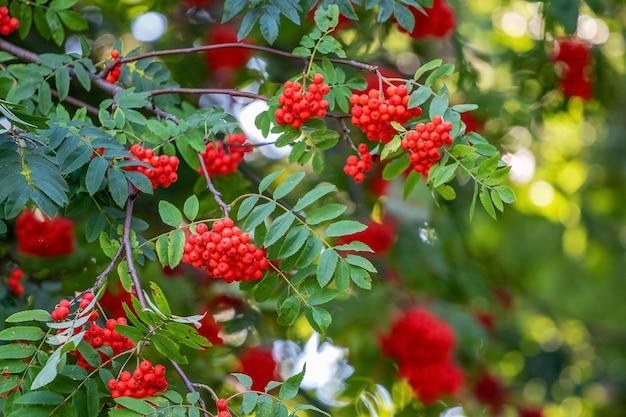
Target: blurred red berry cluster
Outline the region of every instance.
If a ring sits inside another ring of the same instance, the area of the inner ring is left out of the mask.
[[[559,39],[555,45],[554,60],[563,65],[560,81],[560,88],[566,97],[579,97],[585,100],[591,99],[593,94],[593,85],[590,76],[591,62],[591,53],[589,45],[573,37]]]
[[[24,287],[20,282],[23,277],[23,271],[19,267],[15,267],[12,271],[11,275],[8,280],[7,285],[10,291],[16,296],[21,296],[24,292]]]
[[[270,381],[281,381],[280,376],[277,371],[277,365],[272,353],[271,348],[259,347],[247,347],[239,356],[239,367],[237,372],[245,374],[251,377],[253,382],[251,388],[252,390],[263,391]]]
[[[423,308],[414,308],[406,311],[393,323],[389,333],[381,338],[381,343],[384,354],[397,360],[399,367],[399,375],[407,381],[421,401],[426,405],[432,404],[443,396],[455,394],[464,385],[464,376],[461,370],[453,363],[453,351],[455,343],[455,337],[451,327]]]
[[[30,209],[26,209],[16,218],[16,234],[18,245],[18,251],[25,254],[48,257],[66,255],[72,253],[74,249],[73,222],[69,219],[60,217],[50,218],[40,212],[36,212]]]
[[[447,4],[445,0],[434,0],[431,8],[425,8],[426,14],[413,7],[409,7],[415,19],[415,25],[413,31],[409,33],[412,38],[419,39],[429,37],[444,37],[450,33],[456,26],[456,20],[454,10]],[[408,33],[405,29],[399,26],[399,30],[403,32]]]
[[[6,7],[0,7],[0,34],[6,36],[14,32],[19,26],[20,22],[17,18],[9,16],[9,9]]]

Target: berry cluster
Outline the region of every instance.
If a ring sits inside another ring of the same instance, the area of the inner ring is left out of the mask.
[[[253,148],[246,144],[246,137],[244,133],[232,134],[227,135],[223,142],[219,141],[207,143],[205,152],[201,153],[208,175],[211,177],[219,175],[227,175],[235,171],[238,165],[244,158],[245,153],[251,152]],[[202,167],[199,172],[202,173]]]
[[[154,150],[150,148],[145,148],[137,144],[131,146],[130,152],[138,158],[142,162],[151,165],[154,169],[146,168],[142,166],[127,166],[126,170],[135,170],[146,175],[150,180],[154,189],[160,185],[166,188],[179,178],[176,172],[179,165],[179,159],[175,156],[162,155],[158,156],[154,154]]]
[[[414,130],[407,131],[405,138],[401,142],[402,148],[409,150],[411,167],[417,172],[427,176],[431,167],[441,159],[441,155],[439,150],[444,144],[449,145],[452,143],[452,138],[449,133],[453,127],[451,122],[444,122],[441,116],[434,116],[432,122],[424,123],[418,123]]]
[[[414,7],[408,6],[414,17],[415,23],[414,28],[410,35],[413,39],[420,39],[430,37],[444,37],[450,33],[456,26],[455,15],[454,10],[447,4],[445,0],[434,0],[431,8],[425,8],[426,14]],[[399,26],[399,30],[406,33],[405,29]]]
[[[346,163],[343,169],[345,174],[353,177],[355,182],[360,183],[364,181],[366,172],[369,172],[372,168],[372,156],[369,152],[366,144],[363,143],[358,145],[358,150],[360,158],[354,155],[351,155],[347,157]]]
[[[63,298],[52,312],[51,315],[52,319],[56,321],[62,321],[66,320],[69,315],[71,305],[69,301]],[[79,303],[79,310],[85,310],[94,299],[94,293],[85,293],[82,297]],[[99,317],[99,312],[91,310],[88,312],[84,311],[79,314],[79,318],[83,317],[89,314],[88,321],[95,322]],[[75,334],[82,330],[83,326],[79,326],[74,329]]]
[[[228,400],[224,399],[221,398],[216,401],[216,404],[218,412],[217,417],[230,417],[231,415],[229,411],[228,410]]]
[[[555,61],[565,65],[561,74],[560,87],[566,97],[580,97],[585,100],[591,99],[593,94],[593,85],[589,75],[591,64],[591,52],[589,46],[573,38],[562,38],[556,44],[556,49],[554,57]]]
[[[430,313],[420,307],[405,311],[400,318],[393,323],[390,333],[381,339],[383,353],[398,360],[400,376],[406,379],[422,402],[426,405],[430,405],[444,395],[454,394],[464,384],[464,377],[461,370],[452,362],[452,352],[455,342],[453,331],[447,323],[440,321]]]
[[[383,256],[391,249],[395,241],[396,237],[397,221],[391,216],[384,216],[379,223],[371,219],[367,224],[367,228],[363,231],[352,234],[339,237],[336,242],[337,245],[341,245],[348,244],[354,241],[358,241],[363,243],[370,247],[373,251],[372,256]],[[367,253],[363,253],[362,256],[367,256]]]
[[[504,407],[507,403],[507,399],[508,393],[506,388],[498,377],[483,370],[481,370],[476,381],[475,382],[473,391],[476,398],[479,402],[488,406],[490,410],[490,414],[495,416],[503,413]]]
[[[19,26],[20,22],[16,17],[10,17],[8,7],[0,7],[0,35],[6,36],[10,34],[16,30]]]
[[[353,94],[350,99],[352,119],[352,123],[356,126],[360,127],[366,134],[369,140],[378,141],[387,144],[397,132],[392,126],[390,122],[394,121],[403,124],[413,118],[421,115],[422,111],[419,107],[408,109],[409,96],[407,87],[403,85],[398,86],[392,85],[387,87],[386,92],[387,97],[382,99],[378,89],[370,89],[367,94]]]
[[[24,288],[20,282],[23,277],[23,271],[19,267],[15,267],[12,271],[11,275],[8,280],[7,284],[10,291],[16,296],[21,296],[24,292]]]
[[[246,348],[239,357],[239,366],[236,372],[244,373],[252,378],[252,383],[251,390],[260,391],[264,391],[267,384],[271,381],[277,381],[281,380],[277,365],[273,355],[271,347],[254,346]]]
[[[95,349],[97,349],[104,345],[112,347],[112,353],[110,357],[102,351],[98,350],[100,356],[103,364],[108,363],[112,357],[129,350],[134,347],[134,343],[125,336],[120,335],[115,329],[115,325],[127,325],[127,319],[121,316],[120,318],[107,320],[104,329],[95,323],[90,325],[82,339]],[[77,364],[89,371],[96,369],[89,364],[78,350],[74,350],[69,352],[77,358]],[[92,312],[92,315],[98,312]]]
[[[323,96],[329,93],[330,89],[328,85],[324,83],[324,76],[318,73],[313,76],[313,83],[309,84],[306,92],[303,92],[303,86],[299,82],[285,81],[283,92],[278,98],[278,102],[282,107],[276,109],[275,114],[277,123],[282,125],[289,124],[294,128],[299,128],[312,117],[324,117],[329,104],[327,100],[323,99]]]
[[[121,74],[121,70],[122,64],[117,64],[105,77],[105,81],[111,83],[116,83],[119,78]],[[111,53],[111,57],[112,59],[116,59],[120,56],[120,52],[117,50],[112,50]]]
[[[22,253],[39,256],[59,256],[72,253],[74,249],[73,222],[69,219],[58,217],[51,219],[47,217],[38,211],[37,213],[29,209],[25,209],[16,219],[16,235],[18,246],[18,251]]]
[[[182,262],[198,268],[204,266],[206,273],[216,279],[222,278],[226,282],[260,280],[263,276],[263,270],[268,269],[269,263],[265,256],[265,250],[256,248],[248,233],[242,233],[230,218],[226,218],[214,222],[210,231],[205,223],[196,224],[196,234],[189,234],[184,249]]]
[[[166,391],[168,387],[168,383],[165,377],[165,367],[160,364],[154,366],[149,360],[143,360],[133,372],[127,371],[122,371],[117,379],[110,379],[107,384],[111,392],[111,397],[115,399],[122,396],[136,398],[144,398],[153,396],[158,392]]]

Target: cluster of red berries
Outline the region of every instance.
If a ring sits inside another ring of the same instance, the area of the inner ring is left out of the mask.
[[[149,360],[143,360],[133,372],[127,371],[122,371],[117,380],[112,378],[108,381],[107,385],[111,392],[111,397],[115,399],[122,396],[136,398],[144,398],[153,396],[158,392],[166,391],[168,387],[168,383],[165,377],[165,367],[160,364],[154,366]]]
[[[105,77],[105,81],[111,83],[116,83],[119,78],[121,74],[121,70],[122,64],[117,64]],[[112,50],[111,53],[111,57],[112,59],[116,59],[120,56],[120,52],[117,50]]]
[[[372,168],[372,156],[369,152],[366,144],[362,143],[358,145],[358,150],[359,156],[353,155],[348,156],[345,165],[343,169],[345,174],[353,177],[355,182],[360,183],[364,181],[366,172],[369,172]]]
[[[175,156],[162,155],[158,156],[154,154],[154,150],[150,148],[145,148],[137,144],[131,146],[130,152],[138,158],[142,162],[151,165],[155,169],[146,168],[142,166],[127,166],[126,170],[135,170],[146,175],[150,180],[154,189],[160,185],[166,188],[178,179],[177,171],[180,160]]]
[[[21,296],[24,292],[24,288],[20,282],[23,277],[23,271],[19,267],[15,267],[12,271],[11,275],[8,280],[7,285],[10,291],[16,296]]]
[[[217,417],[230,417],[231,415],[229,411],[228,410],[228,401],[225,399],[221,399],[221,398],[216,401],[216,404],[218,412]]]
[[[36,212],[26,208],[16,219],[16,235],[18,246],[18,251],[22,253],[39,256],[59,256],[72,253],[74,249],[73,222],[70,219],[58,217],[51,219],[40,212]]]
[[[115,329],[115,325],[127,325],[127,320],[123,317],[118,317],[120,318],[107,320],[104,329],[95,323],[91,324],[82,339],[95,349],[97,349],[104,345],[112,347],[112,353],[110,357],[102,351],[98,350],[100,356],[103,364],[109,363],[111,357],[113,357],[123,352],[133,349],[134,343],[125,336],[120,335]],[[77,358],[77,364],[89,371],[96,369],[89,364],[78,350],[74,350],[69,352]],[[93,314],[98,312],[91,312]],[[92,321],[90,315],[90,321]]]
[[[207,144],[205,152],[201,153],[208,175],[211,177],[219,175],[227,175],[235,171],[238,165],[244,158],[245,153],[251,152],[253,150],[252,146],[246,145],[246,137],[244,133],[228,134],[222,143],[222,141],[211,142]],[[202,173],[202,166],[199,172]]]
[[[452,142],[452,138],[449,133],[453,127],[451,122],[444,122],[441,116],[434,116],[431,122],[425,123],[418,123],[414,130],[407,131],[406,136],[402,139],[401,144],[402,148],[409,150],[411,167],[417,172],[427,176],[431,167],[441,159],[440,149],[444,144],[449,146]]]
[[[358,241],[363,243],[370,247],[375,252],[371,254],[367,253],[358,253],[361,255],[366,256],[370,255],[375,256],[384,256],[392,247],[396,238],[397,220],[390,216],[384,216],[380,222],[370,220],[367,224],[367,228],[363,231],[352,234],[339,237],[336,241],[337,245],[349,244],[354,241]]]
[[[9,16],[9,11],[7,7],[0,7],[0,35],[6,36],[12,33],[19,27],[20,22],[17,18]]]
[[[566,97],[580,97],[585,100],[591,99],[593,94],[593,85],[589,75],[591,66],[591,52],[588,45],[574,38],[563,38],[556,42],[556,52],[554,56],[555,61],[564,64],[564,67],[561,74],[560,87]]]
[[[409,96],[407,87],[403,85],[398,86],[392,85],[387,87],[386,92],[386,98],[381,98],[380,93],[378,89],[370,89],[367,94],[353,94],[350,99],[352,119],[352,123],[360,128],[366,133],[368,140],[377,141],[387,144],[397,132],[392,126],[390,122],[394,121],[403,124],[413,118],[421,115],[422,111],[419,107],[408,109]]]
[[[251,390],[256,391],[264,391],[267,384],[271,381],[282,381],[276,361],[273,357],[272,347],[254,346],[245,349],[239,357],[239,365],[236,371],[251,376],[252,381]]]
[[[444,37],[450,33],[456,26],[455,15],[454,10],[447,4],[445,0],[434,0],[431,8],[425,8],[426,14],[414,7],[408,6],[414,17],[415,23],[414,28],[410,35],[413,39],[420,39],[430,37]],[[399,30],[406,33],[405,29],[399,26]]]
[[[210,231],[205,223],[196,224],[196,234],[189,234],[184,249],[182,262],[199,268],[204,266],[206,273],[216,279],[222,279],[226,282],[260,280],[263,276],[263,271],[268,268],[269,263],[265,256],[265,250],[256,248],[248,233],[242,233],[230,218],[226,218],[214,222]]]
[[[62,299],[54,310],[52,311],[51,316],[53,320],[58,321],[64,321],[69,315],[71,305],[69,301],[65,299]],[[85,293],[82,297],[79,303],[79,309],[82,310],[86,309],[93,300],[94,298],[94,293]],[[99,318],[99,312],[91,310],[89,314],[89,321],[94,322]],[[74,332],[77,333],[82,330],[83,326],[81,326],[74,329]],[[78,315],[81,317],[86,316],[86,312],[84,312]]]
[[[481,370],[474,384],[473,392],[477,400],[481,403],[488,406],[490,410],[490,414],[496,416],[502,414],[504,407],[507,403],[508,391],[500,379],[496,376],[484,370]]]
[[[398,361],[400,376],[407,380],[416,394],[425,405],[430,405],[443,396],[453,394],[459,390],[465,381],[462,371],[452,362],[452,356],[455,340],[453,332],[448,324],[439,320],[429,312],[419,307],[405,311],[400,318],[393,323],[390,333],[381,339],[382,348],[384,353]]]
[[[303,86],[299,82],[285,81],[283,92],[278,98],[278,102],[282,107],[276,109],[275,114],[277,123],[282,125],[289,124],[294,128],[299,128],[312,117],[324,117],[329,104],[327,100],[323,99],[323,96],[329,93],[330,89],[328,85],[324,83],[324,78],[322,74],[317,73],[312,77],[313,83],[309,84],[306,92],[303,92]]]

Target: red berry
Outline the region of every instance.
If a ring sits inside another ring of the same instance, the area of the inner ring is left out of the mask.
[[[218,399],[216,403],[217,407],[217,409],[221,411],[229,409],[228,408],[228,401],[225,399]]]
[[[111,54],[111,58],[116,59],[120,56],[120,52],[117,50],[112,50],[110,56]]]

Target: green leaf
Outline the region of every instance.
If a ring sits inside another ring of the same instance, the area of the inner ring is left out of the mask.
[[[69,93],[70,81],[69,69],[67,67],[63,67],[58,69],[55,75],[55,81],[56,89],[58,93],[58,97],[61,102],[67,97]]]
[[[53,41],[59,46],[61,45],[64,39],[64,30],[58,15],[53,9],[47,9],[45,15],[46,21],[50,30]],[[64,69],[67,70],[67,68]]]
[[[420,86],[417,90],[412,93],[411,94],[408,104],[409,109],[417,107],[426,102],[431,96],[433,92],[431,88],[426,86]]]
[[[137,413],[131,410],[124,408],[118,408],[116,407],[108,410],[108,417],[141,417],[145,415],[143,414]],[[118,397],[121,398],[123,397]],[[129,398],[131,397],[126,397]]]
[[[461,113],[470,111],[474,110],[478,108],[478,105],[474,104],[458,104],[451,107],[451,110]]]
[[[361,288],[369,290],[371,289],[372,281],[369,273],[361,268],[356,267],[352,266],[350,269],[350,277],[355,284]]]
[[[293,324],[299,315],[300,311],[300,305],[298,300],[296,296],[290,296],[283,301],[280,305],[278,309],[277,315],[277,319],[278,323],[285,326],[289,326]]]
[[[486,188],[482,187],[480,192],[479,194],[479,198],[486,212],[494,219],[496,219],[496,214],[489,194]]]
[[[261,33],[267,42],[271,44],[275,41],[278,35],[278,21],[279,17],[274,17],[268,13],[264,13],[260,18],[260,25]]]
[[[349,235],[364,231],[367,227],[366,225],[357,221],[351,220],[341,220],[331,224],[322,235],[328,237],[333,237]]]
[[[306,364],[304,364],[302,371],[288,378],[284,382],[280,389],[278,396],[280,400],[284,401],[295,397],[298,393],[306,372]]]
[[[309,323],[318,333],[325,334],[325,332],[328,327],[332,322],[332,318],[329,312],[323,309],[316,307],[305,308],[305,315]]]
[[[88,193],[92,196],[99,190],[102,183],[106,174],[108,167],[108,161],[103,158],[99,157],[94,157],[90,161],[85,179],[85,183]]]
[[[416,71],[413,78],[417,81],[425,73],[441,66],[443,60],[439,59],[435,59],[426,63],[416,70]]]
[[[247,389],[250,390],[252,385],[252,379],[248,376],[244,374],[240,373],[231,373],[231,375],[235,377],[239,382],[241,384]]]
[[[161,334],[158,333],[151,335],[150,340],[151,344],[163,355],[166,357],[182,364],[188,363],[186,356],[182,355],[179,350],[180,346],[169,338]]]
[[[496,154],[480,163],[476,175],[479,180],[483,180],[492,174],[497,168],[500,158],[500,154]]]
[[[258,201],[260,197],[259,195],[252,195],[243,200],[240,205],[237,214],[237,221],[242,219],[249,214],[254,207]]]
[[[449,102],[447,98],[443,96],[435,96],[432,100],[430,104],[429,111],[429,116],[432,120],[436,115],[443,116],[447,110]]]
[[[182,215],[179,209],[171,203],[165,200],[161,200],[158,204],[158,209],[161,220],[167,225],[173,227],[177,228],[181,225],[183,220]]]
[[[268,175],[260,181],[258,189],[259,189],[259,193],[263,193],[276,178],[284,172],[284,168],[274,172]]]
[[[401,27],[405,29],[410,33],[413,32],[415,25],[415,18],[412,12],[405,6],[399,3],[394,3],[394,14],[395,18]]]
[[[433,187],[435,188],[448,182],[453,178],[456,171],[459,165],[459,161],[456,161],[451,164],[441,167],[437,170],[435,175],[433,179]]]
[[[472,154],[476,152],[476,148],[472,146],[461,144],[457,144],[450,151],[453,156],[460,157],[465,157]]]
[[[313,293],[307,300],[308,304],[313,305],[318,305],[326,303],[336,298],[340,293],[337,289],[326,287],[319,290]]]
[[[62,23],[69,29],[75,32],[83,31],[88,29],[88,24],[86,20],[83,16],[76,12],[72,10],[64,10],[57,13]],[[86,87],[87,91],[90,90]]]
[[[144,415],[151,414],[155,411],[155,407],[146,400],[138,399],[130,397],[118,397],[113,400],[118,404],[128,409]]]
[[[108,186],[109,186],[109,190],[114,200],[118,206],[123,207],[125,204],[128,197],[128,183],[126,178],[124,174],[116,169],[109,169],[108,172],[109,181]]]
[[[80,353],[84,358],[88,364],[96,368],[102,364],[102,359],[98,351],[85,341],[81,340],[78,345],[77,348]]]
[[[503,203],[499,195],[495,190],[491,190],[490,193],[490,197],[492,201],[494,206],[500,211],[503,212],[504,208]]]
[[[158,309],[166,315],[171,317],[171,310],[164,293],[160,287],[156,283],[151,281],[150,283],[151,293],[152,298]]]
[[[336,189],[336,186],[332,185],[326,185],[315,188],[309,191],[303,196],[299,198],[296,204],[293,208],[294,211],[298,211],[302,210],[317,201],[322,197],[326,195]]]
[[[440,78],[443,76],[454,73],[455,67],[453,64],[444,64],[431,73],[427,78],[424,84],[430,86]]]
[[[22,396],[15,400],[15,404],[21,404],[50,405],[56,405],[60,404],[65,400],[64,396],[58,393],[50,391],[33,391],[23,394]]]
[[[304,172],[300,172],[291,175],[284,182],[277,186],[273,194],[273,199],[277,200],[282,198],[292,191],[302,180],[306,175]]]
[[[20,376],[16,375],[8,375],[2,377],[4,378],[0,378],[0,393],[4,394],[5,393],[13,389],[19,385],[20,385],[21,381],[21,380]],[[6,412],[6,408],[3,410]]]
[[[166,398],[173,403],[178,404],[182,404],[184,400],[183,397],[176,391],[171,389],[166,391],[161,394]]]
[[[190,392],[186,394],[186,400],[189,404],[193,404],[197,403],[200,397],[200,393],[196,391],[192,392]]]
[[[85,68],[79,61],[74,64],[74,72],[78,80],[82,86],[86,91],[90,91],[91,85],[91,80],[88,72]]]
[[[444,184],[435,188],[438,193],[446,200],[454,200],[456,197],[456,193],[454,189],[450,186],[446,184]]]
[[[357,266],[369,272],[376,273],[377,271],[373,264],[367,259],[361,256],[352,254],[348,254],[344,259],[348,264],[352,265]]]
[[[60,11],[71,8],[72,6],[76,4],[78,0],[52,0],[49,5],[50,8],[56,11]]]
[[[274,292],[278,281],[278,276],[275,274],[267,274],[258,284],[255,288],[254,295],[255,300],[259,303],[262,303],[270,299]]]
[[[284,241],[283,242],[278,254],[278,259],[284,259],[289,257],[293,255],[303,246],[307,239],[309,235],[309,231],[307,227],[303,225],[299,225],[290,229]]]
[[[493,190],[496,191],[500,198],[504,203],[511,204],[515,202],[516,200],[515,192],[509,187],[505,185],[500,185],[493,187]]]
[[[32,326],[13,326],[0,331],[0,340],[9,341],[25,340],[28,341],[37,341],[42,339],[46,334],[38,327]]]
[[[254,409],[256,407],[258,398],[258,393],[249,391],[244,393],[241,406],[239,413],[242,415],[247,415],[251,413]]]
[[[321,254],[318,261],[316,274],[318,283],[321,287],[325,287],[331,280],[334,274],[339,260],[339,256],[334,249],[325,249]]]
[[[310,213],[307,217],[307,223],[310,225],[316,225],[321,223],[325,221],[331,220],[340,216],[346,211],[347,207],[341,204],[333,203],[321,207],[317,209]]]
[[[115,328],[117,332],[121,335],[126,337],[136,343],[144,339],[144,334],[137,328],[132,326],[124,325],[116,325]]]
[[[39,309],[34,310],[30,310],[20,311],[15,313],[8,317],[5,321],[11,323],[17,323],[31,321],[47,322],[53,320],[49,312],[45,310]]]
[[[62,348],[57,348],[53,353],[48,359],[45,365],[42,369],[37,375],[33,381],[31,385],[31,390],[35,390],[44,386],[50,383],[56,378],[57,374],[57,367],[61,361],[66,355],[65,353],[61,354]]]
[[[395,178],[407,170],[410,165],[410,162],[408,154],[403,154],[401,157],[394,159],[384,167],[382,176],[384,180],[390,180]]]
[[[268,248],[278,241],[280,238],[284,237],[287,232],[295,220],[295,216],[289,211],[283,214],[275,219],[270,226],[265,237],[264,246]]]
[[[36,348],[30,345],[20,344],[9,344],[5,345],[0,345],[0,359],[22,359],[31,357],[36,351]]]
[[[331,148],[335,146],[339,139],[339,133],[333,130],[327,129],[317,129],[312,132],[309,137],[314,147],[320,150],[326,150]]]
[[[273,212],[276,208],[276,203],[273,201],[268,201],[267,203],[257,206],[254,208],[244,223],[243,228],[244,231],[250,231],[256,228],[260,224],[266,220]]]
[[[183,207],[183,212],[188,220],[194,221],[198,214],[199,210],[199,201],[197,195],[190,195],[186,200]]]

